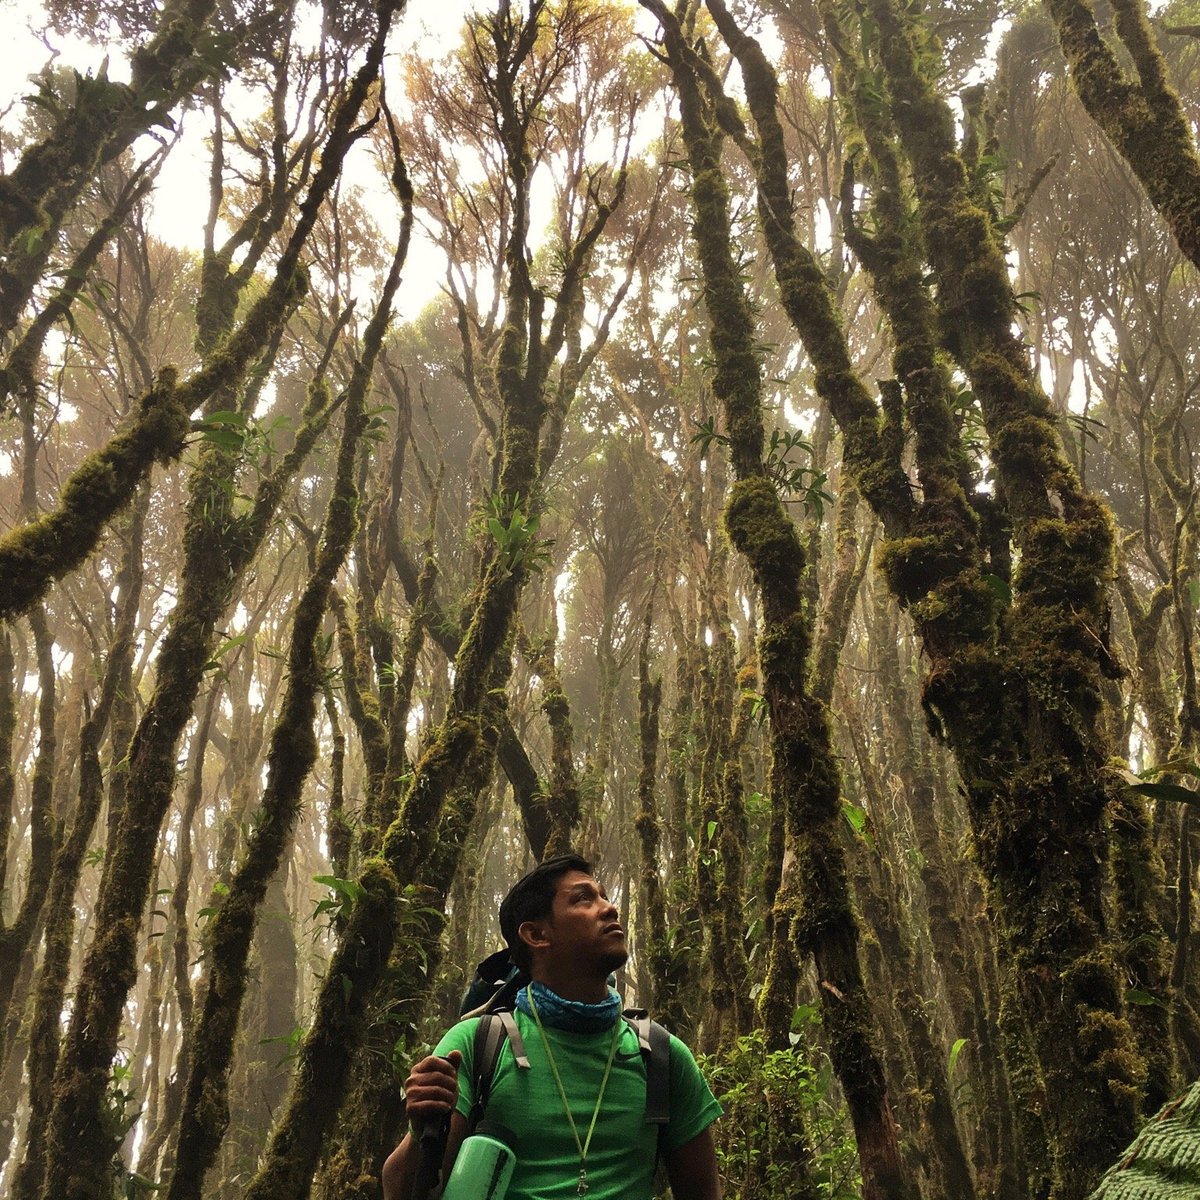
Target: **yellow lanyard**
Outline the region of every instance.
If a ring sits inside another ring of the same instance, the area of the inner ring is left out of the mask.
[[[619,1017],[614,1024],[613,1035],[605,1068],[586,1138],[582,1144],[571,1112],[566,1094],[556,1062],[531,990],[528,994],[531,1009],[541,1037],[579,1155],[580,1167],[577,1195],[585,1195],[588,1190],[586,1171],[586,1160],[614,1060],[622,1023]]]

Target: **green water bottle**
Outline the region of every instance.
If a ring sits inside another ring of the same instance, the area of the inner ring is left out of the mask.
[[[498,1123],[482,1119],[473,1134],[463,1141],[442,1196],[442,1200],[502,1200],[507,1190],[516,1159],[515,1151],[516,1137],[512,1131]]]

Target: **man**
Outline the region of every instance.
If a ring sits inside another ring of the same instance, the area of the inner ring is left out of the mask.
[[[628,960],[626,938],[617,910],[593,876],[589,863],[575,854],[550,859],[520,880],[501,904],[500,923],[512,959],[532,981],[518,993],[514,1018],[531,1066],[519,1070],[507,1042],[496,1064],[486,1116],[516,1132],[516,1163],[506,1200],[562,1200],[586,1193],[588,1200],[651,1200],[658,1153],[663,1155],[675,1200],[721,1200],[711,1125],[721,1111],[684,1043],[670,1037],[670,1116],[665,1128],[646,1122],[646,1070],[637,1035],[622,1018],[620,997],[608,985],[608,976]],[[446,1179],[465,1135],[472,1104],[474,1034],[478,1018],[471,1018],[448,1030],[431,1056],[415,1064],[406,1083],[407,1113],[414,1126],[452,1114],[443,1170]],[[420,1152],[410,1132],[384,1164],[384,1200],[410,1200]]]

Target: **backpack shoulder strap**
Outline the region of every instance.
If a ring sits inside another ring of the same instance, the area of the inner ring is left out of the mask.
[[[480,1015],[473,1042],[473,1087],[474,1101],[468,1119],[468,1133],[473,1132],[486,1110],[495,1073],[504,1043],[509,1042],[518,1068],[528,1070],[530,1066],[521,1035],[510,1009],[497,1012],[486,1012]]]
[[[670,1060],[670,1035],[666,1028],[654,1021],[649,1021],[649,1055],[647,1065],[647,1089],[646,1122],[666,1126],[670,1120],[670,1093],[671,1083]]]
[[[509,1009],[504,1009],[494,1014],[503,1026],[504,1034],[510,1044],[517,1067],[524,1070],[530,1069],[530,1063],[526,1053],[522,1037],[517,1026],[513,1012]]]
[[[491,1086],[504,1040],[504,1028],[497,1016],[491,1012],[480,1015],[474,1038],[472,1062],[473,1103],[468,1118],[468,1133],[473,1132],[485,1112],[490,1095]]]
[[[670,1121],[670,1036],[665,1027],[651,1020],[645,1009],[627,1009],[623,1015],[636,1034],[645,1064],[647,1084],[645,1118],[647,1123],[665,1126]]]

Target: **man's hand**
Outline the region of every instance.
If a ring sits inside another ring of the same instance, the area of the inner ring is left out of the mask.
[[[445,1058],[429,1056],[414,1065],[405,1084],[406,1111],[410,1124],[416,1131],[429,1120],[447,1115],[454,1110],[458,1095],[458,1069],[462,1060],[461,1052],[454,1050]]]
[[[453,1051],[444,1058],[431,1056],[421,1060],[413,1067],[405,1084],[406,1110],[411,1130],[385,1162],[382,1173],[384,1200],[411,1200],[423,1152],[417,1144],[425,1126],[449,1117],[450,1125],[442,1165],[442,1179],[447,1178],[466,1132],[466,1121],[455,1111],[458,1095],[457,1072],[463,1058],[459,1051]]]

